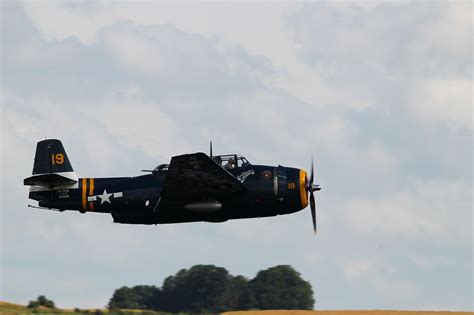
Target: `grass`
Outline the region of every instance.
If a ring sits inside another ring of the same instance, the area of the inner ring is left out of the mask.
[[[0,301],[0,315],[26,314],[24,315],[32,314],[36,314],[45,315],[49,314],[82,315],[148,315],[168,315],[168,313],[156,312],[140,310],[119,310],[97,309],[51,309],[43,307],[32,308],[28,308],[22,305],[6,302]]]

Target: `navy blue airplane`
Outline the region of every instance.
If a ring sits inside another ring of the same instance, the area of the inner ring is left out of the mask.
[[[24,185],[30,186],[29,198],[38,201],[38,208],[61,211],[74,210],[82,213],[91,212],[110,213],[115,223],[144,224],[178,223],[202,221],[213,222],[222,222],[233,219],[266,217],[294,213],[307,207],[309,199],[314,231],[316,232],[316,209],[314,191],[319,191],[321,186],[313,184],[314,174],[312,162],[309,179],[305,170],[280,166],[252,165],[245,157],[235,154],[212,156],[212,142],[209,156],[202,152],[174,156],[169,164],[162,164],[151,170],[142,170],[151,173],[134,177],[90,178],[78,178],[73,169],[60,140],[49,139],[38,142],[34,162],[32,176],[24,179]]]

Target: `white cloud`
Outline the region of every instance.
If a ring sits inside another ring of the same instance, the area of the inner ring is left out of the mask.
[[[419,294],[419,289],[415,284],[410,281],[394,279],[390,279],[380,276],[376,276],[371,280],[376,288],[385,296],[389,299],[394,302],[406,299],[415,299]]]
[[[383,3],[367,6],[356,3],[328,3],[324,2],[307,5],[289,16],[289,22],[293,27],[300,54],[307,63],[327,85],[341,91],[338,95],[353,96],[353,101],[347,98],[343,101],[353,105],[351,107],[357,109],[375,108],[382,111],[415,113],[415,120],[421,119],[457,128],[471,127],[470,116],[472,105],[472,31],[471,19],[472,4],[467,2],[391,3]]]
[[[295,34],[301,46],[301,51],[308,62],[316,64],[326,63],[337,70],[339,66],[347,70],[362,70],[356,67],[356,63],[361,63],[364,67],[378,69],[388,76],[420,76],[437,77],[441,75],[469,77],[472,70],[469,66],[471,61],[470,46],[471,42],[469,17],[471,5],[465,2],[440,2],[435,3],[383,3],[370,7],[366,7],[351,3],[319,3],[310,5],[290,16],[290,20],[295,29]]]
[[[88,116],[90,121],[95,121],[99,124],[103,124],[109,135],[115,138],[120,139],[122,143],[128,147],[139,147],[141,151],[153,156],[164,158],[182,153],[190,151],[191,147],[187,143],[187,139],[176,139],[176,135],[180,133],[180,128],[172,118],[160,111],[158,104],[145,104],[136,102],[121,102],[114,104],[97,104],[94,111],[84,111],[84,115]],[[100,148],[95,148],[98,150],[93,149],[94,152],[100,151]],[[109,116],[112,119],[102,119]]]
[[[211,5],[195,4],[186,4],[186,11],[181,3],[171,4],[147,5],[115,4],[107,6],[98,4],[92,8],[55,3],[37,4],[30,2],[25,4],[27,11],[45,38],[49,39],[62,40],[71,36],[76,37],[84,43],[91,44],[97,41],[101,34],[103,28],[123,20],[133,21],[136,25],[163,26],[174,26],[179,30],[196,35],[198,34],[220,46],[224,45],[228,55],[230,46],[242,47],[251,54],[265,56],[273,65],[275,72],[262,78],[270,87],[279,87],[307,103],[338,104],[358,109],[362,109],[372,106],[358,96],[362,91],[350,91],[326,84],[321,78],[321,74],[306,66],[304,62],[298,58],[297,51],[292,39],[291,31],[283,17],[300,8],[301,4],[283,3],[255,3],[249,4],[215,3]],[[152,72],[156,75],[158,67],[167,66],[167,72],[176,70],[160,58],[163,47],[152,53],[150,48],[156,47],[140,34],[129,32],[125,41],[126,34],[115,34],[109,39],[109,43],[124,48],[119,50],[123,58],[129,53],[131,58],[122,59],[130,66],[137,67],[148,73]],[[246,65],[241,63],[236,65],[237,69]],[[51,19],[49,15],[54,15],[56,19]],[[235,59],[229,61],[229,67]]]
[[[348,225],[360,233],[364,233],[372,235],[389,235],[398,237],[454,240],[466,242],[471,241],[471,199],[472,189],[459,182],[418,182],[413,192],[398,192],[388,193],[386,197],[376,198],[360,198],[347,201],[344,206],[345,210],[345,220]]]
[[[183,94],[194,86],[202,88],[211,85],[218,87],[221,83],[216,81],[217,77],[224,79],[228,76],[240,77],[262,68],[259,63],[252,63],[253,67],[246,67],[242,69],[246,62],[250,60],[249,55],[245,52],[239,56],[232,55],[232,51],[213,41],[209,41],[199,35],[194,35],[183,32],[172,26],[140,26],[124,21],[101,30],[99,34],[99,43],[103,42],[110,54],[118,57],[119,61],[133,72],[137,71],[146,75],[148,80],[160,80],[156,84],[165,84],[169,82],[182,87]]]
[[[412,92],[409,96],[408,102],[409,110],[416,119],[429,124],[432,122],[436,123],[445,122],[450,128],[464,128],[473,129],[472,117],[474,84],[472,80],[445,80],[435,79],[420,81],[414,83]]]
[[[344,265],[344,273],[348,280],[360,282],[362,279],[367,280],[374,289],[393,301],[408,299],[415,299],[419,293],[419,288],[411,281],[405,280],[405,276],[401,275],[394,270],[390,263],[383,262],[378,258],[374,258],[370,259],[366,258],[363,258],[350,261]],[[392,279],[395,277],[393,276],[402,276],[403,278]]]
[[[344,273],[346,277],[350,280],[355,279],[359,279],[364,274],[370,273],[374,271],[375,267],[372,261],[371,261],[367,259],[359,259],[361,260],[357,260],[351,261],[344,266]]]

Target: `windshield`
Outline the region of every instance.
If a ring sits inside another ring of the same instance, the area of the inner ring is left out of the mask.
[[[250,163],[244,156],[233,154],[235,155],[225,155],[213,156],[212,158],[219,164],[226,169],[229,170],[237,168],[245,167],[251,164]]]

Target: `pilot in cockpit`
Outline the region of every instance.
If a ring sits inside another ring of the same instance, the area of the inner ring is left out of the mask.
[[[225,166],[226,171],[227,170],[231,170],[235,168],[236,166],[236,162],[234,158],[230,158]]]

